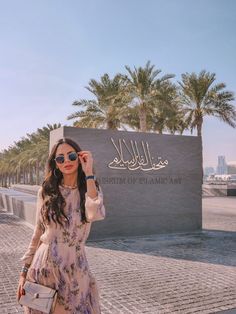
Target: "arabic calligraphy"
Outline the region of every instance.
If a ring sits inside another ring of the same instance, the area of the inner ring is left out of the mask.
[[[116,144],[112,137],[111,140],[117,152],[118,156],[113,159],[108,165],[109,168],[114,169],[122,169],[135,170],[140,169],[143,171],[158,170],[167,166],[168,164],[168,160],[163,160],[165,161],[160,160],[156,163],[153,161],[155,157],[151,157],[148,142],[141,141],[142,148],[144,156],[140,154],[137,143],[136,141],[130,140],[131,147],[129,147],[124,139],[119,139],[119,148]],[[123,147],[122,146],[122,142],[131,158],[125,160],[124,155]],[[161,160],[161,157],[156,158]]]

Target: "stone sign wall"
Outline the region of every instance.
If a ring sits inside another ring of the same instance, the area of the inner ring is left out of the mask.
[[[101,221],[94,222],[91,231],[89,238],[105,238],[117,236],[125,236],[194,231],[202,228],[202,191],[201,170],[202,150],[200,138],[196,136],[174,135],[148,133],[71,127],[63,127],[50,132],[50,150],[59,138],[68,137],[74,140],[80,145],[82,150],[90,150],[93,156],[96,177],[102,188],[104,195],[104,201],[106,209],[106,218]]]

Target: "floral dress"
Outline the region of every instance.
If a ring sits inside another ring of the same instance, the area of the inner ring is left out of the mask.
[[[85,243],[88,237],[92,222],[105,219],[105,208],[103,202],[103,195],[101,187],[96,198],[93,199],[85,193],[85,213],[88,223],[82,224],[81,220],[80,203],[80,195],[78,189],[73,189],[59,185],[60,190],[66,202],[65,213],[68,218],[63,227],[53,222],[46,226],[43,224],[40,210],[43,201],[42,196],[42,186],[38,192],[37,201],[36,222],[33,235],[25,255],[19,259],[25,263],[30,264],[26,279],[58,290],[58,295],[56,305],[53,314],[101,314],[99,294],[99,288],[96,280],[89,267],[85,252]],[[42,312],[23,306],[25,313],[30,314],[42,314]]]

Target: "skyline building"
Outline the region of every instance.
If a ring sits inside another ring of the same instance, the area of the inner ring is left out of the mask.
[[[218,156],[218,162],[216,170],[217,175],[218,174],[227,174],[227,166],[225,158],[225,156],[220,155],[222,156]]]

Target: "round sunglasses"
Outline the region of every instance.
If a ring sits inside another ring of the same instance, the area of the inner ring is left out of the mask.
[[[77,152],[71,152],[67,154],[70,161],[75,161],[78,157]],[[64,163],[65,159],[64,155],[60,155],[54,158],[54,159],[57,163],[62,164]]]

